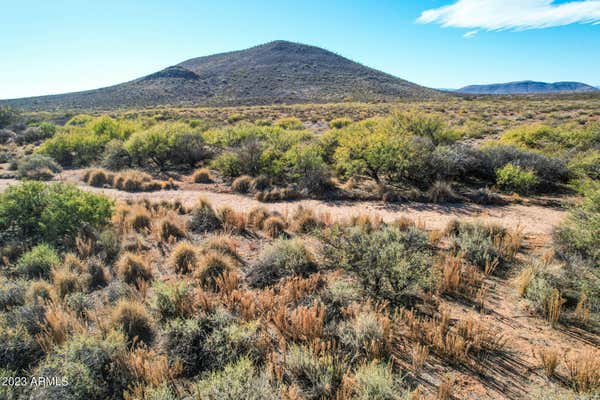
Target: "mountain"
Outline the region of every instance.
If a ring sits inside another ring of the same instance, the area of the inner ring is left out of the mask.
[[[259,105],[281,103],[316,103],[350,101],[392,101],[400,99],[423,99],[443,96],[440,92],[420,86],[352,61],[327,50],[312,46],[284,41],[276,41],[243,50],[194,58],[141,78],[106,88],[73,93],[0,101],[13,107],[38,110],[67,109],[105,109],[127,107],[144,107],[160,105],[192,105],[215,106],[238,105]]]
[[[467,86],[457,90],[455,92],[471,94],[536,94],[559,93],[574,93],[593,92],[599,90],[592,86],[577,82],[563,82],[549,83],[530,81],[522,81],[520,82],[514,82],[497,84],[483,85],[475,85]]]

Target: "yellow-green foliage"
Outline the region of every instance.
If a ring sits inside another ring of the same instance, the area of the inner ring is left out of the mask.
[[[501,143],[514,145],[525,149],[536,150],[551,155],[563,154],[570,149],[584,150],[600,143],[600,124],[593,124],[585,127],[581,127],[576,125],[564,125],[557,127],[553,127],[542,124],[529,124],[508,130],[502,136],[500,140]]]

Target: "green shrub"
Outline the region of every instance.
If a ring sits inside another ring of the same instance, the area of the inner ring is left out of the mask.
[[[585,152],[576,154],[570,161],[568,165],[569,170],[572,171],[575,176],[581,178],[588,178],[594,180],[600,180],[600,151],[595,149]]]
[[[189,318],[194,310],[194,301],[192,292],[187,284],[183,282],[179,283],[162,283],[162,282],[153,286],[154,290],[154,308],[163,320],[178,318]]]
[[[303,397],[307,399],[312,399],[316,400],[326,398],[334,398],[337,391],[341,384],[346,365],[330,355],[317,355],[304,346],[292,345],[288,351],[285,358],[285,364],[284,369],[286,377],[299,388]]]
[[[102,159],[100,163],[102,167],[112,171],[117,171],[131,167],[132,161],[130,156],[126,149],[125,149],[123,141],[119,139],[114,139],[106,143],[102,157]]]
[[[294,117],[284,117],[286,118],[281,118],[275,121],[274,125],[283,129],[292,130],[299,130],[304,129],[304,125],[302,123],[298,118]]]
[[[289,240],[279,239],[263,250],[255,264],[247,276],[248,281],[252,286],[259,287],[263,287],[271,285],[275,283],[280,279],[287,276],[300,275],[305,276],[317,270],[313,257],[300,240]]]
[[[378,300],[385,300],[395,304],[401,304],[415,297],[418,291],[429,287],[432,279],[432,255],[430,243],[425,232],[412,227],[403,231],[396,227],[387,227],[369,232],[357,227],[334,226],[324,231],[321,237],[323,244],[323,255],[328,266],[332,268],[343,268],[355,274],[367,294]]]
[[[208,157],[208,151],[205,146],[202,134],[194,130],[184,123],[173,123],[169,124],[163,123],[154,126],[144,131],[136,132],[125,142],[124,147],[127,151],[135,164],[143,166],[151,162],[162,171],[167,165],[177,166],[184,165],[192,167],[198,162]]]
[[[205,348],[210,350],[212,361],[212,369],[225,367],[227,364],[232,363],[243,357],[247,357],[253,361],[258,362],[263,360],[265,356],[265,349],[261,342],[259,335],[260,331],[260,325],[259,321],[240,324],[232,323],[222,328],[213,330],[206,342]]]
[[[400,400],[405,398],[402,394],[401,380],[394,375],[390,366],[373,361],[358,368],[354,377],[356,383],[354,387],[354,399],[361,400]]]
[[[284,158],[286,166],[286,177],[288,182],[296,182],[301,188],[305,188],[310,192],[317,193],[321,192],[330,187],[330,172],[322,157],[320,148],[315,145],[295,145],[284,154]]]
[[[23,281],[7,280],[9,279],[0,278],[0,311],[5,311],[9,309],[14,307],[23,305],[25,302],[25,294],[27,286],[27,283]]]
[[[205,350],[205,342],[213,327],[211,323],[205,316],[201,315],[199,319],[176,319],[169,322],[163,335],[164,339],[162,345],[165,352],[172,363],[180,362],[183,375],[188,377],[196,375],[199,372],[209,369],[211,365],[211,360],[210,353]]]
[[[18,115],[17,111],[7,106],[4,106],[0,107],[0,128],[4,128],[8,126],[17,120],[19,113]]]
[[[351,124],[352,122],[353,121],[349,118],[345,117],[339,117],[341,118],[336,118],[330,121],[329,126],[332,129],[340,129],[345,127]]]
[[[33,154],[18,161],[17,166],[19,175],[22,179],[45,180],[49,180],[57,173],[61,171],[61,167],[51,158],[40,154]]]
[[[244,168],[241,161],[239,157],[236,153],[230,152],[226,152],[217,157],[211,164],[213,168],[217,170],[225,177],[230,178],[234,178],[238,176],[242,175]]]
[[[597,269],[600,269],[600,247],[597,242],[600,237],[600,190],[596,190],[588,193],[585,198],[583,204],[573,209],[565,221],[555,230],[554,237],[554,243],[559,255],[566,259],[581,259],[587,264]]]
[[[57,379],[57,383],[53,384],[39,385],[30,385],[29,388],[27,398],[39,400],[46,399],[55,399],[74,400],[99,398],[102,392],[101,388],[94,380],[89,368],[82,363],[78,362],[66,362],[57,358],[48,358],[37,367],[33,372],[35,377],[50,377]]]
[[[82,228],[96,229],[106,224],[112,215],[113,203],[103,196],[85,192],[74,186],[60,183],[48,185],[38,182],[25,182],[19,185],[11,186],[0,196],[0,244],[12,242],[36,244],[41,241],[59,245],[73,243],[75,238]]]
[[[248,400],[274,400],[280,398],[279,393],[272,387],[266,374],[262,374],[256,371],[250,360],[244,358],[233,364],[227,365],[222,371],[214,372],[197,382],[195,386],[195,395],[199,398],[209,400],[231,399]]]
[[[65,167],[78,167],[90,165],[94,161],[101,155],[108,140],[108,138],[92,135],[88,131],[75,130],[77,131],[60,132],[53,137],[45,141],[36,151],[40,153],[51,157]]]
[[[337,327],[339,340],[344,349],[355,359],[362,357],[370,357],[372,352],[377,352],[371,355],[386,359],[389,355],[389,349],[387,344],[389,340],[388,333],[385,326],[381,322],[379,314],[373,311],[367,310],[363,310],[352,318],[342,322]],[[366,342],[370,346],[365,346]]]
[[[38,361],[42,354],[40,346],[36,340],[23,326],[9,327],[2,325],[0,327],[0,365],[5,368],[17,371],[23,371]]]
[[[48,278],[53,267],[60,263],[60,258],[53,248],[46,244],[39,244],[20,257],[15,267],[20,274],[30,278]]]
[[[496,169],[497,180],[496,180],[499,187],[505,190],[518,192],[519,193],[524,194],[528,193],[536,187],[539,182],[537,177],[533,171],[524,169],[516,165],[510,163],[497,170]]]

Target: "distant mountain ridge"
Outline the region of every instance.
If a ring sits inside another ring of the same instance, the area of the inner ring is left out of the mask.
[[[284,41],[275,41],[247,49],[195,58],[135,80],[109,87],[81,92],[0,101],[0,105],[5,104],[24,109],[37,110],[68,109],[104,109],[128,107],[145,107],[161,105],[207,106],[250,105],[339,102],[344,101],[395,101],[401,99],[427,99],[445,96],[441,92],[418,85],[380,71],[367,67],[331,52],[317,47]]]
[[[515,82],[484,85],[470,85],[457,90],[455,92],[471,94],[535,94],[558,93],[584,93],[597,91],[599,89],[583,83],[577,82],[560,82],[550,83],[531,81],[521,81]]]

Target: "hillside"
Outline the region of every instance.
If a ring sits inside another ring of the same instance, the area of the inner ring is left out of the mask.
[[[0,103],[31,110],[76,109],[105,109],[125,107],[144,107],[160,105],[205,105],[210,106],[315,103],[350,101],[394,101],[400,99],[421,99],[439,97],[440,93],[362,65],[326,50],[317,47],[283,41],[276,41],[244,50],[190,59],[177,65],[135,80],[109,87],[81,92],[1,101]]]
[[[537,94],[560,93],[584,93],[597,91],[598,89],[586,84],[577,82],[562,82],[550,83],[530,81],[523,81],[519,82],[514,82],[497,84],[483,85],[470,85],[457,90],[458,93],[477,94]]]

